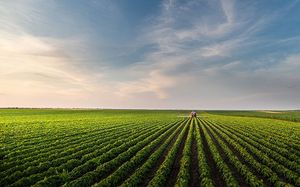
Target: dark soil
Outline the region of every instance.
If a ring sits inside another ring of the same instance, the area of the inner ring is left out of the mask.
[[[152,154],[161,146],[172,133],[173,132],[169,132],[163,139],[164,140],[159,141],[161,142],[153,148],[147,158],[149,158],[151,155]],[[132,172],[127,172],[126,177],[125,175],[124,180],[121,181],[117,184],[119,185],[131,175],[136,171],[134,170],[130,171]],[[173,128],[174,126],[178,126],[182,125],[183,122],[182,121],[180,122],[176,122],[173,127],[170,128]],[[184,127],[178,127],[182,129]],[[138,165],[137,169],[139,167]],[[176,127],[175,130],[177,129]]]
[[[208,146],[207,140],[205,138],[202,127],[198,124],[200,129],[201,138],[203,143],[203,147],[207,162],[210,169],[211,178],[215,180],[213,180],[214,186],[216,186],[221,187],[226,186],[225,182],[222,177],[222,175],[219,171],[216,164],[213,159],[212,156],[212,155]]]
[[[183,138],[180,143],[178,152],[177,153],[175,157],[175,159],[171,170],[171,174],[170,174],[168,179],[167,182],[166,186],[169,187],[173,187],[175,185],[177,178],[177,176],[180,170],[180,161],[183,155],[183,151],[185,143],[189,130],[186,130],[185,134],[184,134]],[[188,124],[186,125],[191,125],[191,122]]]
[[[144,182],[142,182],[144,183],[140,185],[143,186],[147,186],[148,184],[152,179],[155,175],[156,172],[165,159],[165,158],[167,155],[170,149],[171,149],[180,133],[184,127],[184,124],[181,128],[173,138],[170,142],[167,147],[163,152],[162,156],[159,159],[155,165],[149,172],[145,178]],[[185,121],[181,123],[186,123],[186,121]]]
[[[260,149],[256,147],[251,143],[247,142],[243,136],[244,135],[239,134],[241,133],[235,132],[233,131],[235,130],[230,129],[226,129],[231,133],[235,133],[237,137],[238,137],[245,142],[246,142],[253,147],[257,148],[258,150]],[[285,182],[286,183],[290,183],[290,182],[283,174],[273,171],[277,174],[281,181]],[[256,161],[261,162],[261,159],[248,148],[245,148],[253,157]],[[261,163],[267,166],[272,170],[274,169],[271,168],[267,165],[263,163]],[[272,158],[268,156],[268,157],[272,159]]]
[[[241,154],[228,142],[214,129],[211,129],[217,134],[218,134],[221,139],[230,149],[234,154],[240,161],[241,162],[246,165],[253,174],[254,175],[259,179],[264,181],[265,186],[273,186],[268,180],[268,179],[260,174],[257,170],[258,169],[253,168],[253,166],[247,162]]]
[[[220,155],[229,168],[233,175],[233,176],[237,181],[239,185],[239,186],[244,187],[249,187],[249,185],[247,184],[243,178],[243,177],[235,167],[230,161],[229,159],[226,155],[224,151],[211,132],[209,128],[205,127],[209,135],[212,139],[217,148]]]
[[[191,178],[190,185],[188,185],[192,187],[196,187],[200,186],[199,175],[199,170],[198,165],[199,161],[198,160],[198,152],[197,148],[196,139],[194,135],[192,140],[191,155],[191,163],[190,174]]]
[[[112,170],[106,172],[105,175],[101,176],[101,178],[99,177],[98,176],[97,181],[101,181],[100,180],[105,178],[109,176],[111,174],[115,172],[118,168],[117,166],[116,168],[115,168]],[[163,138],[163,139],[156,147],[152,149],[150,154],[149,155],[149,156],[163,143],[168,137],[168,135]],[[131,175],[134,171],[132,172],[128,172],[128,176],[130,176],[130,173]],[[167,129],[163,132],[162,132],[163,134],[166,130],[167,132]],[[169,134],[170,135],[172,132],[169,133]],[[176,125],[176,124],[177,123],[173,124]],[[145,145],[146,146],[149,144]],[[121,166],[123,163],[120,165]],[[120,183],[121,185],[121,182]]]

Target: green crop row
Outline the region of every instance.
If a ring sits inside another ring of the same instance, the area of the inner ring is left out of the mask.
[[[42,163],[37,166],[28,167],[27,169],[22,172],[18,171],[11,175],[7,177],[6,177],[0,181],[0,184],[5,184],[9,183],[14,182],[17,184],[19,183],[24,184],[28,183],[29,180],[31,184],[38,181],[35,180],[42,180],[45,175],[46,174],[42,172],[45,171],[46,171],[53,166],[59,165],[64,163],[69,160],[68,159],[68,158],[64,159],[60,159],[58,163],[52,162],[47,161]],[[133,137],[141,135],[144,135],[141,137],[145,137],[152,132],[155,132],[156,130],[155,126],[153,126],[149,129],[145,128],[145,134],[136,134],[132,135]],[[46,173],[49,175],[53,175],[53,169]],[[24,177],[21,179],[19,178]],[[20,181],[17,180],[20,179]]]
[[[175,130],[171,137],[170,135],[168,138],[157,150],[157,151],[152,154],[145,163],[134,172],[121,186],[140,186],[144,181],[148,173],[153,169],[155,164],[157,164],[157,163],[159,159],[162,155],[165,150],[168,146],[172,146],[171,141],[178,136],[178,135],[182,130],[183,126],[182,125],[186,124],[186,120],[184,121],[183,121],[181,126]]]
[[[222,173],[222,176],[227,186],[235,187],[239,186],[231,171],[220,155],[218,150],[212,139],[204,126],[204,123],[201,119],[200,121],[200,125],[202,130],[203,130],[205,138],[206,138],[210,151],[220,173]]]
[[[296,124],[291,124],[294,126],[289,126],[292,125],[285,122],[284,123],[284,124],[279,123],[279,124],[272,122],[274,123],[268,124],[270,122],[267,119],[268,123],[261,123],[265,121],[254,119],[251,120],[252,123],[249,123],[247,120],[243,119],[244,120],[240,119],[238,120],[233,120],[227,121],[222,123],[222,126],[234,126],[234,128],[241,129],[242,131],[246,131],[253,134],[258,135],[264,139],[271,142],[275,145],[281,147],[288,148],[290,153],[291,151],[299,156],[300,156],[300,147],[299,142],[300,140],[296,140],[296,136],[292,134],[297,134],[295,127]],[[219,118],[218,121],[222,121]],[[225,123],[230,123],[228,124]],[[271,129],[276,129],[274,130]]]
[[[122,144],[122,142],[128,138],[130,134],[126,133],[126,136],[122,136],[118,137],[114,136],[110,136],[111,141],[109,141],[104,144],[100,144],[98,150],[94,150],[95,147],[92,148],[93,152],[90,154],[84,154],[86,153],[80,151],[75,153],[75,157],[74,159],[74,155],[68,155],[55,161],[51,162],[48,166],[49,169],[45,168],[45,172],[38,172],[37,170],[36,174],[32,174],[28,177],[24,177],[20,180],[16,182],[22,184],[33,184],[38,181],[44,178],[44,177],[48,177],[53,175],[57,175],[57,173],[61,173],[65,171],[67,172],[73,170],[75,168],[85,164],[86,163],[90,160],[98,156],[99,155],[103,154],[113,148]],[[133,138],[136,136],[132,136],[129,138]],[[106,138],[102,139],[106,141]]]
[[[160,136],[163,132],[168,131],[166,130],[175,124],[172,124],[165,127],[161,130],[159,130],[155,132],[149,132],[147,135],[133,141],[131,141],[125,146],[117,150],[104,154],[102,158],[97,161],[97,165],[98,165],[94,170],[87,172],[82,176],[80,176],[79,179],[77,175],[76,178],[78,178],[74,180],[66,183],[66,186],[88,186],[94,184],[104,177],[106,173],[112,171],[128,160],[134,155],[141,149],[148,144]]]
[[[221,127],[214,124],[210,126],[217,131],[227,142],[235,148],[235,150],[239,152],[247,163],[250,165],[258,172],[263,176],[267,178],[269,182],[277,186],[283,186],[288,185],[288,184],[281,180],[277,174],[271,169],[266,165],[265,165],[259,161],[257,161],[251,153],[251,150],[244,145],[242,140],[238,138],[234,135],[230,133],[223,128],[219,128]]]
[[[261,148],[259,149],[247,142],[249,141],[248,139],[250,138],[243,136],[239,136],[234,132],[232,130],[228,130],[226,129],[233,137],[238,139],[242,146],[243,146],[252,154],[256,156],[259,160],[259,161],[268,166],[274,171],[278,173],[279,175],[283,176],[290,182],[295,184],[299,180],[300,183],[300,178],[298,174],[295,172],[294,172],[280,164],[273,159],[268,156],[269,154],[264,153],[261,149],[265,149],[264,148],[263,146],[258,146],[261,145],[254,142],[252,142],[252,143]],[[274,157],[278,155],[273,155]]]
[[[205,114],[200,113],[199,118],[181,118],[187,111],[138,111],[134,110],[122,111],[85,111],[81,110],[67,111],[62,110],[52,111],[16,111],[16,114],[10,114],[6,109],[4,114],[0,116],[0,145],[0,186],[33,186],[37,187],[60,186],[68,187],[79,186],[119,186],[124,187],[155,186],[189,186],[193,185],[209,187],[216,186],[237,186],[242,185],[254,187],[261,186],[300,186],[300,123],[262,118],[248,117],[238,117],[221,115]]]
[[[193,119],[190,124],[190,128],[188,133],[186,142],[185,143],[183,151],[183,155],[180,161],[180,169],[177,178],[176,185],[184,187],[186,187],[189,185],[190,181],[190,172],[191,162],[191,154],[192,140],[194,131],[194,127],[195,119]]]
[[[33,157],[34,159],[32,162],[32,157],[28,157],[28,159],[21,159],[17,161],[19,162],[13,163],[13,165],[8,170],[4,170],[0,174],[1,177],[7,176],[11,174],[16,171],[22,171],[29,167],[32,167],[46,161],[51,161],[55,165],[56,162],[62,162],[59,160],[63,160],[67,156],[67,160],[80,157],[82,154],[86,154],[97,149],[97,147],[99,147],[107,144],[107,142],[113,138],[109,136],[119,137],[114,133],[108,133],[104,139],[99,139],[99,137],[92,138],[84,141],[82,141],[82,145],[78,146],[78,145],[73,146],[75,147],[66,147],[63,151],[59,152],[59,150],[54,149],[54,150],[44,154],[39,154]],[[120,133],[119,136],[126,133],[130,131],[127,130],[119,131],[116,128],[116,132]],[[144,128],[140,128],[141,131]],[[74,156],[71,159],[70,156]],[[88,143],[84,142],[88,141]],[[3,165],[6,166],[8,165]]]
[[[171,133],[174,134],[180,127],[181,122],[175,126],[171,128],[167,131],[162,134],[156,139],[146,146],[141,150],[133,157],[128,161],[125,163],[110,175],[106,178],[100,182],[92,186],[109,186],[111,187],[120,185],[120,182],[130,173],[136,170],[134,169],[143,163],[144,163],[147,158],[151,155],[155,148],[159,146]]]
[[[174,160],[176,155],[178,152],[180,145],[180,143],[185,141],[184,138],[190,126],[190,120],[189,120],[184,128],[185,129],[181,132],[173,146],[170,150],[164,161],[156,172],[155,175],[149,183],[148,186],[156,187],[159,186],[165,186],[166,183],[172,169],[172,166],[175,160]]]
[[[50,148],[62,148],[67,147],[63,144],[70,143],[75,143],[78,141],[82,141],[83,138],[91,137],[93,136],[97,136],[97,134],[102,133],[103,129],[105,131],[116,128],[117,127],[122,127],[132,125],[138,125],[136,124],[125,124],[121,123],[114,125],[112,125],[106,126],[111,123],[107,122],[107,125],[104,121],[101,125],[97,125],[96,127],[90,127],[87,129],[80,129],[79,132],[77,131],[66,134],[66,133],[61,134],[57,134],[53,137],[48,137],[43,134],[41,135],[41,139],[32,138],[32,137],[27,140],[29,141],[23,140],[22,139],[22,144],[19,145],[14,147],[15,148],[10,148],[10,152],[11,153],[7,154],[8,159],[14,160],[18,158],[23,158],[28,156],[35,155],[38,153],[47,152],[52,149]],[[92,124],[88,123],[87,125],[94,125],[96,124]],[[72,123],[67,124],[72,126]],[[24,142],[26,142],[25,146]]]
[[[213,186],[213,181],[211,177],[210,170],[204,151],[204,148],[200,133],[199,122],[199,120],[197,120],[195,126],[195,136],[196,140],[198,157],[198,161],[199,177],[201,186],[206,186],[208,187]]]
[[[287,147],[286,144],[284,144],[276,139],[272,138],[264,139],[266,135],[267,134],[261,134],[253,132],[247,131],[247,133],[244,131],[242,131],[246,128],[243,129],[239,127],[234,127],[236,128],[232,129],[241,134],[243,134],[247,136],[253,140],[254,141],[270,149],[274,152],[276,152],[280,154],[287,159],[291,160],[287,162],[297,162],[297,164],[300,164],[300,159],[296,154],[292,154],[291,151],[291,147]],[[298,165],[298,172],[300,172],[299,167]]]
[[[253,187],[264,186],[264,185],[263,181],[259,180],[250,170],[247,166],[240,161],[229,148],[220,138],[210,127],[205,121],[206,125],[206,126],[214,137],[225,153],[230,162],[232,163],[237,170],[243,177],[246,182],[247,182],[249,186]]]
[[[41,142],[37,145],[33,146],[31,145],[29,150],[25,152],[20,152],[15,156],[13,156],[9,154],[7,155],[8,157],[7,161],[5,165],[14,164],[18,164],[18,161],[23,160],[30,162],[31,160],[35,160],[35,158],[41,155],[47,155],[52,153],[61,152],[66,149],[73,147],[78,147],[78,144],[85,144],[95,140],[91,138],[97,138],[107,133],[112,133],[119,129],[123,129],[127,127],[122,125],[119,126],[115,126],[109,127],[102,129],[94,130],[93,132],[85,133],[83,134],[85,135],[76,136],[71,138],[63,137],[65,138],[60,137],[60,141],[55,140],[55,141],[49,144],[50,143]],[[133,127],[137,126],[137,124],[132,124],[132,128]],[[12,153],[16,154],[15,150],[14,149]]]
[[[296,172],[300,173],[300,165],[299,165],[295,162],[291,161],[287,158],[285,158],[289,156],[288,155],[286,152],[287,155],[283,156],[280,154],[279,153],[284,151],[280,151],[283,149],[278,148],[277,151],[275,151],[271,148],[267,147],[268,142],[267,142],[263,140],[258,140],[253,137],[252,134],[245,132],[238,131],[234,129],[230,129],[230,127],[227,129],[234,130],[235,134],[240,137],[246,142],[258,149],[267,155],[275,160],[279,163],[290,169],[295,171]],[[299,160],[299,159],[300,158],[296,159]]]

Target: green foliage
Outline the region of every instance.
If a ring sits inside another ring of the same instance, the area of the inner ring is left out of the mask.
[[[300,122],[300,111],[298,110],[293,111],[293,110],[291,111],[206,111],[211,114],[216,114],[230,116],[235,116],[252,117],[269,118],[276,119],[285,120],[289,121]]]
[[[201,112],[199,118],[184,118],[190,111],[144,110],[93,110],[41,109],[0,109],[0,186],[123,186],[166,186],[171,176],[175,176],[173,180],[176,186],[189,186],[196,175],[191,175],[192,161],[197,158],[198,176],[199,186],[216,186],[215,175],[219,173],[219,177],[223,186],[240,186],[240,180],[251,187],[262,186],[300,186],[300,123],[290,121],[298,121],[299,111],[284,111],[273,113],[262,111],[211,111],[207,113]],[[192,151],[197,154],[192,157]],[[243,177],[237,179],[236,175]],[[179,166],[179,170],[173,167]]]

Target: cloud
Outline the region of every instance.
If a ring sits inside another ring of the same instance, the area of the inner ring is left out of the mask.
[[[76,58],[75,60],[66,53],[64,46],[67,45],[72,45],[77,42],[67,39],[58,42],[56,39],[42,37],[38,37],[27,34],[22,35],[12,35],[9,37],[2,37],[0,40],[0,90],[11,98],[18,97],[24,100],[19,104],[24,103],[25,99],[26,98],[34,103],[34,97],[39,97],[44,98],[56,96],[59,97],[65,97],[82,98],[92,92],[96,92],[100,95],[109,92],[109,88],[102,82],[103,74],[82,68],[76,62]],[[102,90],[98,89],[101,85]],[[61,42],[65,44],[62,47]],[[22,92],[22,98],[20,95]]]
[[[161,14],[152,23],[143,30],[144,34],[140,37],[146,44],[156,46],[155,50],[145,54],[141,64],[135,64],[131,67],[134,71],[130,72],[137,75],[135,80],[122,85],[120,91],[124,95],[131,95],[135,93],[148,92],[154,93],[161,99],[166,100],[173,99],[177,97],[187,102],[187,105],[193,106],[190,98],[198,98],[203,102],[203,106],[231,106],[230,102],[234,101],[235,105],[247,108],[247,101],[271,101],[267,97],[278,99],[278,102],[273,100],[274,107],[278,103],[283,103],[286,107],[288,103],[292,103],[292,99],[285,99],[285,103],[279,100],[284,99],[284,95],[293,95],[297,90],[296,74],[290,75],[296,80],[292,81],[288,76],[283,76],[287,73],[291,73],[291,67],[296,66],[298,57],[288,57],[281,63],[279,62],[273,63],[277,57],[250,59],[237,56],[262,44],[265,41],[255,35],[261,31],[277,17],[285,13],[288,9],[269,15],[252,15],[252,10],[258,8],[249,4],[249,7],[240,9],[242,6],[235,1],[212,1],[208,2],[190,1],[187,3],[183,3],[176,1],[165,1]],[[209,9],[210,5],[215,12],[190,18],[193,12],[199,12],[199,4]],[[174,91],[179,93],[183,89],[191,89],[194,93],[185,93],[179,97]],[[287,90],[278,92],[283,88],[287,88]],[[181,26],[184,19],[187,23]],[[278,77],[271,75],[273,73],[277,74]],[[269,42],[273,42],[277,43],[276,39]],[[256,104],[259,108],[264,106]],[[151,72],[156,72],[154,77]],[[277,63],[281,64],[276,68]]]
[[[128,83],[122,83],[118,86],[120,86],[118,93],[119,95],[127,97],[129,96],[133,96],[138,93],[148,93],[146,92],[154,93],[158,98],[163,99],[167,98],[167,93],[163,90],[175,85],[175,83],[173,79],[161,73],[160,71],[154,70],[149,73],[149,77],[144,78],[137,81],[132,81]]]
[[[219,13],[224,22],[220,23],[218,22],[210,24],[211,16],[204,20],[200,17],[189,22],[187,27],[178,26],[181,24],[177,19],[179,17],[184,20],[190,20],[190,15],[186,12],[198,12],[197,8],[202,5],[196,1],[191,1],[190,3],[182,4],[176,1],[165,1],[162,8],[161,15],[149,26],[144,29],[145,33],[141,36],[140,41],[144,41],[144,45],[151,45],[156,46],[156,50],[145,54],[142,65],[138,63],[131,68],[138,72],[143,72],[136,80],[122,84],[119,92],[123,95],[129,95],[134,93],[147,92],[152,92],[162,99],[166,99],[169,95],[167,90],[178,85],[178,77],[183,78],[179,75],[182,69],[188,70],[195,66],[195,64],[207,59],[223,56],[229,56],[231,51],[238,45],[240,39],[228,40],[219,43],[211,42],[207,42],[206,37],[217,38],[222,36],[234,29],[235,23],[235,13],[233,1],[226,1],[219,3],[220,9]],[[195,46],[190,49],[191,42],[196,42]],[[189,77],[186,73],[184,77]],[[215,6],[213,4],[206,6]],[[214,34],[211,33],[217,30]]]
[[[272,101],[268,97],[274,99],[273,106],[277,103],[288,106],[299,91],[299,56],[296,48],[291,46],[297,46],[298,36],[291,36],[279,38],[265,37],[264,30],[272,26],[276,19],[287,13],[296,4],[292,3],[278,8],[262,6],[260,2],[246,2],[232,0],[188,1],[164,0],[161,5],[161,9],[139,25],[129,25],[116,26],[127,18],[120,19],[127,14],[122,14],[123,9],[116,3],[92,1],[88,4],[79,4],[81,11],[69,12],[64,9],[66,5],[59,2],[45,3],[41,1],[18,4],[1,2],[0,37],[0,86],[1,98],[0,105],[23,104],[23,105],[72,106],[75,102],[77,106],[136,107],[173,107],[184,106],[193,108],[210,106],[214,107],[231,105],[246,107],[256,101]],[[16,16],[12,16],[12,10],[16,10]],[[117,28],[123,28],[130,27],[119,32]],[[288,49],[278,52],[281,48]],[[90,12],[87,16],[84,11]]]
[[[204,4],[203,2],[193,1],[184,4],[176,3],[172,3],[162,10],[161,16],[149,27],[146,27],[145,31],[151,31],[146,33],[141,39],[158,47],[155,54],[168,55],[181,55],[188,56],[190,58],[200,52],[203,57],[211,57],[220,55],[225,56],[244,42],[247,39],[239,35],[231,37],[228,36],[237,32],[246,25],[243,23],[245,18],[241,17],[240,20],[236,20],[236,15],[234,1],[227,0],[225,1]],[[192,19],[193,13],[198,13],[204,6],[208,9],[213,9],[213,12],[203,15],[199,15]],[[220,8],[215,8],[216,4]],[[187,22],[183,25],[182,25],[183,21]],[[171,3],[167,1],[169,5]],[[197,58],[200,56],[194,56]]]

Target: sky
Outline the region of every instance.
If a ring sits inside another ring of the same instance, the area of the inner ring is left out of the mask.
[[[300,109],[300,0],[155,0],[148,1],[134,0],[91,0],[87,1],[75,0],[0,0],[0,107],[41,107],[128,108],[191,109]]]

